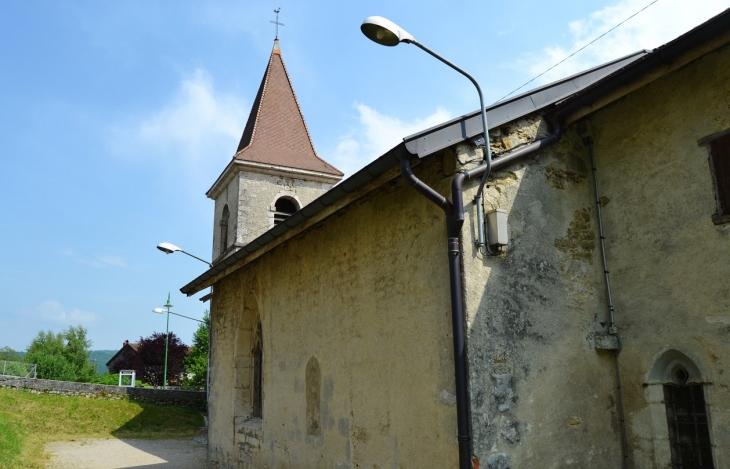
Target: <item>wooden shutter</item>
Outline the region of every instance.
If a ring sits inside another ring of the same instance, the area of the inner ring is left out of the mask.
[[[728,216],[730,216],[730,134],[718,138],[713,140],[709,143],[710,151],[710,163],[713,174],[715,185],[717,201],[717,219],[724,218],[721,222],[728,221]]]

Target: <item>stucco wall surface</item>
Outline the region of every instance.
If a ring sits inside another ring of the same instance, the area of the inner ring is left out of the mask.
[[[210,457],[217,467],[296,468],[383,468],[452,467],[457,457],[450,309],[444,219],[440,210],[401,182],[400,177],[217,283],[213,301],[214,345],[210,412]],[[247,339],[255,328],[257,315],[261,319],[263,340],[263,419],[248,418],[247,407],[250,391],[245,370]],[[439,181],[444,191],[447,187],[440,159],[434,157],[428,166],[415,168],[429,182]]]
[[[595,143],[595,155],[603,194],[610,200],[603,211],[617,316],[624,343],[621,361],[625,389],[632,462],[636,468],[660,467],[669,457],[665,423],[652,416],[650,387],[644,386],[656,357],[669,348],[680,350],[696,364],[706,384],[705,394],[710,410],[711,428],[717,467],[730,468],[730,382],[725,372],[730,354],[730,225],[714,226],[711,217],[715,210],[715,194],[708,161],[708,151],[696,143],[702,138],[730,128],[730,48],[710,54],[667,77],[641,89],[593,117],[591,124]]]
[[[484,209],[488,212],[496,207],[508,211],[510,243],[499,255],[489,256],[476,248],[476,210],[473,201],[478,183],[465,187],[466,217],[462,237],[465,306],[467,311],[473,442],[473,449],[482,466],[491,469],[519,468],[620,467],[620,451],[611,355],[595,352],[593,336],[601,329],[603,313],[596,227],[587,150],[575,133],[568,131],[558,143],[492,175],[485,193]],[[537,115],[502,128],[491,137],[493,150],[506,149],[546,136],[547,126]],[[456,149],[456,159],[463,168],[480,162],[481,152],[467,146]]]

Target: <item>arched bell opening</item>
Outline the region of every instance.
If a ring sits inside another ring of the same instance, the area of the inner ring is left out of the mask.
[[[275,206],[274,215],[274,226],[282,222],[287,218],[299,210],[299,205],[297,201],[293,198],[284,196],[277,199],[274,205]]]

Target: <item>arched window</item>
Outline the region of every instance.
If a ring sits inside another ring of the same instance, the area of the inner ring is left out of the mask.
[[[262,418],[262,402],[263,401],[262,384],[263,372],[262,367],[263,358],[262,329],[261,324],[259,321],[255,335],[252,351],[253,377],[253,394],[252,417]]]
[[[221,219],[219,223],[220,227],[220,253],[221,255],[225,252],[228,247],[228,227],[230,214],[229,209],[227,203],[223,209]]]
[[[274,221],[275,225],[280,223],[297,211],[299,208],[297,203],[295,199],[288,197],[281,197],[275,202]]]
[[[671,451],[672,468],[693,468],[710,469],[714,468],[707,411],[702,384],[689,383],[690,373],[681,365],[677,365],[672,371],[672,382],[663,385]]]
[[[668,432],[664,438],[668,438],[670,452],[661,463],[676,468],[714,469],[713,455],[707,406],[705,401],[704,382],[700,369],[688,356],[676,349],[668,349],[657,358],[649,374],[648,388],[658,388],[653,402],[664,407]],[[660,422],[652,423],[658,426]]]

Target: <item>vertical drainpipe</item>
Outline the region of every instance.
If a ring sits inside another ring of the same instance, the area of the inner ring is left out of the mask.
[[[467,181],[482,177],[482,188],[487,173],[508,165],[528,155],[557,142],[562,135],[562,125],[557,125],[551,135],[502,156],[494,161],[486,162],[474,169],[456,174],[451,184],[452,202],[418,179],[413,173],[409,154],[399,154],[401,173],[406,183],[442,209],[446,215],[447,233],[447,248],[449,264],[450,293],[451,299],[457,415],[457,434],[459,453],[459,469],[472,469],[472,461],[470,417],[468,382],[468,367],[465,334],[465,317],[463,305],[463,295],[460,245],[459,240],[464,220],[463,186]],[[488,145],[488,134],[484,137]],[[476,207],[481,211],[481,206]]]
[[[470,415],[467,376],[467,363],[464,324],[464,317],[462,293],[461,256],[459,241],[460,230],[463,224],[463,208],[461,212],[461,220],[454,219],[454,211],[458,214],[459,210],[454,210],[453,204],[417,178],[413,173],[408,155],[400,158],[401,172],[408,185],[412,187],[442,209],[446,215],[447,233],[447,249],[448,255],[452,320],[457,416],[457,436],[459,452],[459,469],[472,469],[471,449]]]

